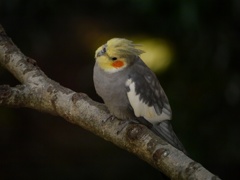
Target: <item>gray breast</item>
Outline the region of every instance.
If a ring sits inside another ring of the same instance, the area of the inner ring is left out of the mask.
[[[115,116],[120,119],[129,119],[133,117],[133,113],[131,109],[130,110],[130,105],[127,96],[127,92],[125,84],[126,81],[128,76],[128,69],[127,67],[124,71],[120,71],[113,73],[108,73],[103,71],[99,66],[95,65],[94,68],[94,73],[93,78],[95,87],[97,94],[101,97],[108,108],[111,114]]]

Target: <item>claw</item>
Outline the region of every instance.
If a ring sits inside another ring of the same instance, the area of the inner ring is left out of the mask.
[[[119,128],[118,126],[117,134],[118,134],[131,122],[127,120],[121,120],[119,123]]]
[[[108,122],[106,121],[111,121],[116,117],[112,115],[111,115],[106,119],[101,121],[104,123]]]
[[[129,120],[121,120],[119,119],[119,124],[117,132],[118,135],[128,124],[133,123],[140,123],[136,120],[131,120],[133,119]],[[106,123],[108,121],[114,121],[112,120],[116,118],[117,120],[118,118],[117,118],[113,115],[111,115],[106,119],[102,120],[102,123]]]
[[[136,123],[134,124],[139,123],[138,121],[134,120],[121,120],[119,123],[119,127],[117,133],[118,134],[129,124]]]

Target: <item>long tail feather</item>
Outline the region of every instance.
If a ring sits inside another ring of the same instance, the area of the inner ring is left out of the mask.
[[[187,154],[187,153],[184,147],[174,132],[171,124],[169,121],[170,120],[166,120],[164,121],[163,121],[157,125],[153,126],[151,129],[153,132],[165,140],[176,148],[180,150],[186,154]]]

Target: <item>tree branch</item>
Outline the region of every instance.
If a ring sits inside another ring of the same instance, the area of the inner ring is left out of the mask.
[[[35,60],[27,57],[18,49],[6,34],[2,26],[0,24],[0,64],[16,77],[21,83],[21,84],[15,87],[11,87],[7,85],[0,85],[0,106],[21,107],[25,107],[30,108],[60,116],[71,123],[78,125],[84,128],[126,150],[136,155],[154,167],[162,172],[171,179],[220,179],[208,171],[200,164],[189,158],[183,153],[170,145],[152,133],[149,129],[142,125],[138,124],[130,124],[120,132],[116,131],[120,128],[119,120],[115,119],[106,121],[110,116],[110,115],[105,105],[93,101],[85,94],[75,92],[62,86],[58,83],[52,80],[45,75],[37,65]]]

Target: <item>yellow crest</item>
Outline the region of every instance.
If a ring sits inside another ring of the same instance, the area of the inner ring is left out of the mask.
[[[104,45],[98,48],[96,52],[95,57],[100,56],[98,55],[102,55],[106,53],[107,53],[109,57],[125,57],[131,55],[139,56],[140,54],[144,53],[144,51],[140,49],[139,49],[136,47],[141,45],[133,44],[132,41],[122,38],[114,38],[112,39],[111,39]]]
[[[104,71],[114,73],[112,72],[117,72],[123,70],[130,62],[133,58],[127,58],[130,56],[138,56],[144,52],[143,50],[136,48],[138,45],[134,44],[130,41],[126,39],[120,38],[114,38],[107,41],[108,42],[97,49],[95,55],[96,61],[98,64]]]

